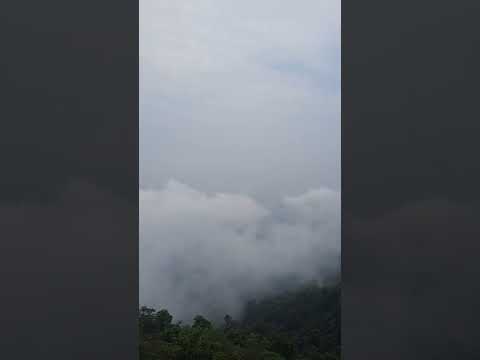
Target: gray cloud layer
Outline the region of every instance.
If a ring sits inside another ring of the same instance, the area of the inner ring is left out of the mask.
[[[268,202],[289,193],[296,193],[323,185],[339,190],[340,180],[340,2],[336,0],[305,0],[300,3],[273,0],[261,1],[192,1],[141,0],[140,5],[140,186],[159,189],[170,177],[210,192],[229,192],[247,194]]]
[[[296,284],[302,281],[324,281],[326,276],[338,270],[340,247],[340,199],[338,193],[327,189],[311,190],[299,196],[285,197],[280,208],[272,210],[267,209],[253,199],[243,195],[229,194],[207,194],[175,181],[170,181],[162,190],[145,190],[140,192],[140,291],[142,303],[158,307],[167,307],[178,317],[188,320],[198,313],[216,316],[227,313],[238,315],[244,302],[253,296],[264,295],[272,291],[276,282],[289,280]]]

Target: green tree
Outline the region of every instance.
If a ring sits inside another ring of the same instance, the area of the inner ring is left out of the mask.
[[[206,319],[202,316],[201,315],[197,315],[194,319],[193,328],[210,329],[212,326],[211,322]]]
[[[155,324],[156,328],[160,331],[162,331],[168,328],[171,324],[173,318],[170,314],[166,309],[161,309],[163,310],[158,311],[155,316]]]

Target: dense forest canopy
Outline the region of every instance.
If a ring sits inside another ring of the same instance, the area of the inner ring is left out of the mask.
[[[222,324],[214,324],[201,315],[197,315],[189,325],[174,321],[167,309],[158,310],[142,306],[139,312],[140,344],[140,360],[147,360],[260,360],[329,360],[340,359],[340,284],[322,287],[315,285],[305,286],[295,291],[290,291],[256,301],[247,302],[242,318],[237,320],[226,314]]]

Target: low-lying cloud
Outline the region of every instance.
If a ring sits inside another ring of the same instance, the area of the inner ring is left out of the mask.
[[[268,209],[251,197],[240,194],[208,194],[171,179],[161,190],[140,190],[140,304],[168,309],[176,318],[187,321],[197,314],[203,314],[217,320],[227,313],[239,317],[243,306],[248,299],[266,295],[283,287],[294,286],[306,281],[322,281],[338,271],[340,259],[340,193],[327,189],[313,189],[297,196],[285,196],[277,209]]]

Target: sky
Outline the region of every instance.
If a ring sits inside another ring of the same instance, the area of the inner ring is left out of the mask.
[[[282,1],[178,0],[140,0],[140,301],[151,306],[166,307],[182,319],[200,312],[215,315],[226,311],[239,315],[243,300],[273,291],[277,281],[283,284],[315,279],[320,281],[337,267],[340,247],[340,1],[326,0]]]

